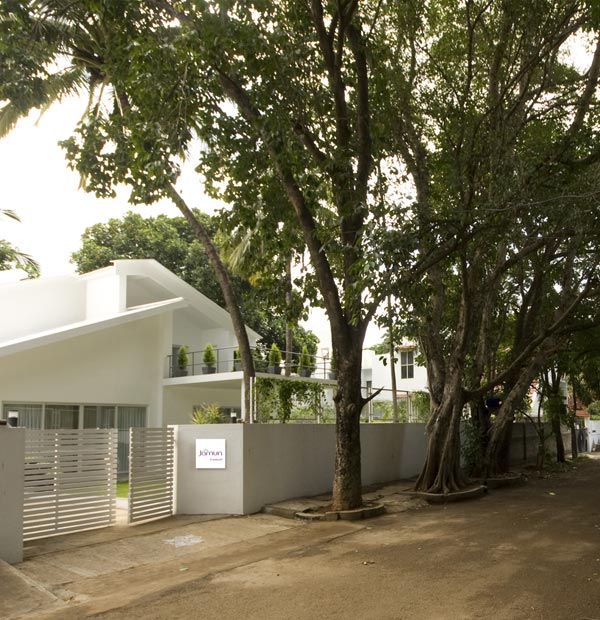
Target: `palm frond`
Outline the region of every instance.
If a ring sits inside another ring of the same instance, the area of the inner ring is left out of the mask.
[[[16,125],[19,119],[24,116],[24,112],[18,109],[12,102],[7,102],[0,110],[0,138],[5,137]]]
[[[20,218],[18,216],[13,210],[7,209],[0,209],[0,215],[7,217],[16,221],[20,222]]]

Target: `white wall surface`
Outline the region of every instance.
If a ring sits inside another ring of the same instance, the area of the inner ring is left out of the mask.
[[[303,496],[317,495],[331,490],[334,470],[335,448],[335,425],[313,425],[307,424],[271,425],[225,425],[193,425],[176,427],[177,447],[177,512],[185,514],[213,513],[249,514],[259,511],[265,504]],[[375,424],[361,426],[362,462],[362,484],[390,481],[413,476],[419,472],[424,459],[425,437],[423,424]],[[194,445],[196,437],[227,438],[227,470],[195,470]]]
[[[86,318],[90,320],[106,317],[125,311],[126,307],[125,302],[125,284],[124,279],[118,276],[112,271],[107,271],[103,270],[99,275],[88,277],[84,280],[87,286],[86,301]]]
[[[23,508],[24,486],[25,438],[25,429],[0,426],[0,559],[10,563],[17,563],[23,560]]]
[[[0,286],[0,342],[12,340],[77,322],[85,320],[85,284],[75,276],[41,279]]]
[[[161,425],[163,361],[165,353],[162,332],[165,326],[164,317],[159,315],[98,332],[73,338],[0,358],[0,397],[4,403],[19,402],[31,403],[122,404],[148,406],[148,426]]]
[[[400,357],[398,353],[398,360],[395,365],[397,391],[427,391],[427,372],[425,367],[414,365],[414,377],[411,379],[401,379]],[[391,374],[389,356],[387,356],[388,362],[386,366],[380,360],[380,356],[369,350],[370,358],[368,362],[371,369],[371,378],[373,390],[383,387],[391,391]],[[377,396],[377,400],[392,400],[391,392],[384,392]]]
[[[220,424],[218,425],[188,425],[175,427],[176,469],[175,510],[176,514],[243,514],[243,436],[245,424]],[[195,442],[197,438],[214,438],[226,440],[226,469],[216,469],[212,470],[195,468]]]

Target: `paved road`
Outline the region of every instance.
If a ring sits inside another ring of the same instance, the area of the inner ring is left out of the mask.
[[[175,532],[149,534],[145,551],[137,550],[138,563],[119,569],[116,563],[128,561],[113,543],[94,543],[95,553],[111,562],[111,570],[89,567],[58,576],[57,567],[66,568],[68,550],[45,553],[24,563],[21,568],[41,582],[44,578],[64,600],[42,606],[26,618],[117,620],[199,618],[206,620],[237,620],[244,618],[267,620],[304,619],[445,620],[600,620],[600,460],[581,463],[576,470],[543,478],[532,477],[526,486],[496,491],[481,499],[444,506],[432,506],[357,523],[342,522],[301,524],[264,515],[183,525]],[[164,540],[196,535],[202,541],[172,549]],[[144,535],[129,539],[130,553],[144,542]],[[79,549],[81,559],[89,552]]]

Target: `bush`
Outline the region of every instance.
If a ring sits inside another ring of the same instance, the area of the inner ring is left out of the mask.
[[[314,365],[312,363],[312,357],[309,353],[307,346],[303,345],[299,360],[298,367],[298,372],[302,375],[302,371],[309,371],[308,375],[314,369]]]
[[[203,357],[203,361],[206,366],[210,368],[216,366],[217,359],[212,343],[207,343],[204,350]]]
[[[270,350],[268,358],[269,366],[279,366],[282,360],[281,352],[277,345],[273,343]]]
[[[177,357],[177,362],[179,369],[184,370],[187,368],[189,360],[188,354],[188,350],[187,346],[183,345],[179,347]]]
[[[221,413],[218,404],[210,403],[212,404],[204,404],[200,407],[194,409],[191,420],[193,424],[217,424],[226,422],[224,417]]]

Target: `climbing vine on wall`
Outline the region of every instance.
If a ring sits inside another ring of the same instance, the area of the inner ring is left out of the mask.
[[[316,420],[321,416],[325,394],[323,386],[317,383],[306,381],[295,381],[258,378],[255,385],[256,395],[256,408],[258,419],[262,422],[267,422],[274,418],[278,419],[280,423],[285,423],[292,419],[296,411],[310,411]]]

